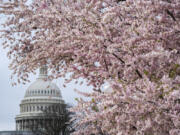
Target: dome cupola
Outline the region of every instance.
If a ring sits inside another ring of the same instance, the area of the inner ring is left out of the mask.
[[[42,66],[39,71],[39,75],[35,82],[34,82],[28,87],[25,95],[25,99],[38,97],[42,97],[46,98],[44,97],[58,98],[62,98],[61,93],[59,89],[56,84],[52,83],[48,78],[47,66]]]

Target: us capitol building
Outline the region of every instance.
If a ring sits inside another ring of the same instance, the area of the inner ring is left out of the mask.
[[[56,106],[56,105],[63,104],[64,104],[64,99],[63,101],[62,96],[60,90],[57,86],[57,85],[48,80],[47,69],[47,67],[46,66],[42,66],[40,69],[38,78],[37,78],[35,82],[30,85],[27,89],[23,100],[21,101],[20,106],[20,114],[16,116],[15,120],[16,122],[16,131],[12,131],[0,132],[0,135],[34,135],[31,133],[26,133],[26,131],[29,131],[31,126],[32,125],[42,120],[42,115],[43,111],[41,110],[47,110],[47,108],[50,112],[53,108],[53,104],[60,113],[63,110],[59,107],[61,106]]]

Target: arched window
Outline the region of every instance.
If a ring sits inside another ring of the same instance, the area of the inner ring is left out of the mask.
[[[54,108],[56,107],[52,106],[52,110],[54,113]]]
[[[33,106],[33,111],[35,111],[35,106]]]
[[[39,111],[39,106],[37,106],[37,111]]]
[[[43,106],[41,106],[41,111],[43,111]]]
[[[63,114],[61,113],[63,113],[61,108],[59,106],[59,113]]]
[[[57,104],[56,109],[56,111],[59,112],[59,108]]]

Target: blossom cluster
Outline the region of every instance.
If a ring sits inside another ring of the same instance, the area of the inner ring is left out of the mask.
[[[35,0],[31,2],[24,0],[7,1],[1,0],[0,5],[0,13],[7,16],[7,21],[3,24],[4,28],[0,35],[3,40],[3,46],[9,49],[8,56],[11,60],[10,68],[13,70],[13,76],[17,76],[17,82],[22,83],[27,82],[29,73],[34,72],[41,64],[46,64],[53,73],[48,77],[54,79],[54,78],[65,77],[70,71],[71,75],[67,80],[67,83],[75,79],[82,78],[86,79],[88,85],[92,85],[94,89],[93,93],[79,92],[86,97],[92,98],[89,100],[78,99],[78,105],[73,110],[77,112],[78,121],[76,127],[77,131],[73,134],[84,134],[89,135],[93,134],[114,135],[180,135],[180,27],[180,0],[125,0],[127,1],[116,0]],[[111,91],[107,93],[101,90],[102,85],[107,82],[109,83]]]

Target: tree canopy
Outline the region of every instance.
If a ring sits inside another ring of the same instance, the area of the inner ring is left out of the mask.
[[[18,77],[17,81],[23,83],[28,80],[28,74],[35,71],[41,64],[46,64],[52,72],[50,78],[64,77],[68,72],[72,73],[68,81],[79,78],[83,78],[87,80],[88,84],[94,86],[94,92],[90,93],[82,92],[78,92],[87,97],[92,97],[88,102],[78,98],[79,103],[75,110],[79,119],[75,134],[84,134],[89,135],[94,134],[117,135],[178,135],[180,132],[180,31],[180,0],[129,0],[123,1],[109,0],[37,0],[30,2],[26,0],[5,1],[1,0],[0,9],[0,13],[8,16],[7,20],[3,25],[5,30],[1,30],[1,37],[4,41],[3,46],[9,49],[8,56],[11,60],[10,68],[14,71],[12,74]],[[102,92],[101,87],[105,82],[109,83],[112,92]]]

